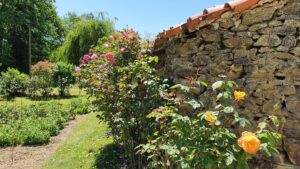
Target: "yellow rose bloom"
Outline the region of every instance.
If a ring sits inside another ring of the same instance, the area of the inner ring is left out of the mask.
[[[218,118],[214,115],[213,115],[211,111],[207,111],[205,114],[205,120],[211,123],[214,123],[217,119]]]
[[[246,152],[250,154],[254,154],[258,152],[260,147],[260,141],[256,136],[255,134],[251,132],[246,131],[244,132],[243,132],[241,137],[238,140],[238,145]]]
[[[246,93],[244,92],[238,91],[234,91],[234,96],[236,101],[240,101],[245,99]]]

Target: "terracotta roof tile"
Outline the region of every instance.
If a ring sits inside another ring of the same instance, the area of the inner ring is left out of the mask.
[[[235,1],[231,1],[225,4],[226,7],[230,7],[233,11],[242,11],[248,9],[252,6],[258,3],[260,1],[258,0],[233,0]]]
[[[199,13],[199,14],[189,17],[185,25],[183,26],[186,26],[186,29],[191,30],[195,28],[201,21],[203,17],[203,13]]]
[[[164,31],[166,32],[166,36],[169,37],[173,37],[178,35],[182,33],[182,29],[181,24],[180,25],[176,25],[169,28],[171,29]]]
[[[207,8],[201,13],[199,13],[193,16],[189,17],[185,23],[174,26],[171,27],[158,34],[156,41],[155,39],[154,49],[157,49],[171,38],[181,35],[184,31],[185,30],[193,31],[201,24],[199,23],[204,23],[207,19],[208,21],[219,18],[221,15],[227,11],[241,12],[242,11],[250,8],[254,5],[258,3],[260,0],[233,0],[223,5],[219,5],[211,8]]]
[[[205,15],[205,19],[209,19],[218,18],[220,16],[226,11],[230,10],[231,9],[224,5],[219,5],[211,8],[207,8],[205,9],[204,10],[203,14]]]

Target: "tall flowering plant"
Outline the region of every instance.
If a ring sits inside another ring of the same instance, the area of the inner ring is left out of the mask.
[[[160,105],[164,102],[160,95],[166,86],[162,84],[162,80],[155,76],[155,71],[150,65],[158,61],[157,57],[152,57],[142,51],[141,44],[141,39],[137,33],[132,29],[128,29],[117,33],[108,37],[99,40],[99,45],[91,52],[82,58],[81,65],[75,68],[77,78],[90,94],[96,97],[96,103],[103,112],[99,117],[102,120],[106,121],[110,127],[112,135],[115,141],[125,149],[127,161],[126,163],[132,168],[141,168],[144,160],[142,156],[136,153],[135,147],[147,141],[147,137],[153,132],[154,124],[146,117],[152,110]]]

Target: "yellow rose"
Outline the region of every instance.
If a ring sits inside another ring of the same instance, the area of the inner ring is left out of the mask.
[[[238,145],[246,152],[250,154],[254,154],[258,152],[256,151],[259,151],[260,145],[260,141],[256,136],[254,133],[246,131],[245,130],[242,134],[242,135],[238,140]]]
[[[218,118],[214,115],[213,115],[211,111],[207,111],[205,114],[205,120],[211,123],[214,123],[217,119]]]
[[[234,96],[236,101],[240,101],[245,99],[246,93],[244,92],[238,91],[234,91]]]

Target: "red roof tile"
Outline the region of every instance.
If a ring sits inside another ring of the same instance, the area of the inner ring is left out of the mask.
[[[233,11],[242,11],[248,9],[252,6],[258,3],[260,1],[258,0],[236,0],[229,2],[225,4],[226,7],[230,7]]]
[[[189,30],[191,30],[195,28],[201,21],[203,17],[203,13],[202,13],[189,17],[186,23],[187,24],[183,24],[185,27],[186,28]]]
[[[195,30],[200,23],[205,20],[210,20],[219,18],[221,15],[227,11],[231,11],[238,12],[251,8],[251,7],[256,4],[261,0],[233,0],[223,5],[219,5],[211,8],[207,8],[202,12],[188,18],[188,20],[184,23],[179,25],[173,26],[168,29],[163,31],[163,32],[158,34],[156,41],[155,39],[154,49],[158,48],[166,42],[171,38],[178,36],[182,34],[184,30],[188,30],[191,31]]]
[[[210,19],[217,18],[223,14],[224,12],[230,10],[230,8],[229,8],[224,5],[218,5],[218,6],[210,8],[204,9],[204,10],[203,14],[205,15],[205,19]]]
[[[173,37],[178,35],[182,33],[182,29],[181,25],[182,24],[178,25],[172,27],[171,26],[169,30],[165,31],[166,32],[166,36],[169,37]]]

